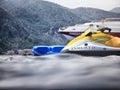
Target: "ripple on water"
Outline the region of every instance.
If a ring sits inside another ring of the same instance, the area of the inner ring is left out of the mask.
[[[119,61],[120,56],[110,55],[112,56],[100,57],[88,57],[71,54],[56,54],[54,55],[50,55],[40,56],[34,57],[36,56],[0,56],[0,89],[7,88],[13,88],[11,89],[19,88],[24,89],[24,88],[51,89],[76,89],[91,89],[110,88],[115,88],[120,89],[120,59]]]

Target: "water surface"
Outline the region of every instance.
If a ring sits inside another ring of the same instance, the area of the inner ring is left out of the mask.
[[[90,57],[77,55],[71,54],[55,54],[57,55],[37,56],[38,57],[32,56],[18,56],[20,55],[8,56],[6,55],[0,56],[0,89],[10,89],[14,90],[19,89],[21,90],[26,89],[52,89],[120,89],[120,56],[110,55],[112,56],[100,57]]]

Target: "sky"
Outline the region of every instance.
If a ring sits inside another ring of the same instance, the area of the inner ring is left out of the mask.
[[[109,11],[110,10],[116,7],[120,7],[120,0],[46,0],[44,1],[48,1],[56,3],[65,7],[71,8],[71,9],[79,7],[89,7],[101,9]]]

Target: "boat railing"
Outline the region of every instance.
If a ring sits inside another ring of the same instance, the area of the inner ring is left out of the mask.
[[[120,18],[106,18],[105,21],[120,21]]]

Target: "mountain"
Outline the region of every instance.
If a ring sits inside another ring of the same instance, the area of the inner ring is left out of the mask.
[[[2,52],[7,50],[10,49],[21,47],[20,43],[21,44],[25,44],[26,43],[25,39],[27,38],[27,35],[29,35],[25,29],[23,28],[25,27],[21,27],[18,23],[14,18],[15,17],[10,16],[4,9],[0,8],[0,51]]]
[[[110,12],[119,13],[120,15],[120,7],[115,7],[117,8],[113,8],[111,11],[110,9]]]
[[[0,0],[0,53],[4,52],[8,50],[14,49],[14,50],[18,49],[31,48],[36,45],[51,45],[66,44],[68,41],[64,36],[58,33],[58,28],[60,27],[73,25],[82,23],[87,22],[93,20],[97,20],[102,19],[108,17],[119,17],[120,15],[120,14],[113,13],[101,10],[90,8],[82,8],[72,9],[72,10],[68,8],[60,6],[60,5],[46,1],[40,0]]]
[[[0,47],[0,51],[11,49],[18,49],[27,48],[31,48],[35,45],[50,45],[61,44],[65,44],[67,41],[67,39],[62,35],[57,32],[59,27],[71,25],[73,25],[77,23],[83,23],[84,21],[84,20],[68,10],[68,9],[59,5],[45,1],[39,0],[1,0],[0,3],[0,35],[0,40],[1,45]]]
[[[71,10],[71,12],[72,12],[77,15],[83,19],[84,19],[88,21],[97,20],[106,19],[104,18],[109,18],[118,17],[116,18],[120,17],[120,14],[115,13],[111,12],[98,9],[93,8],[89,8],[81,7],[80,8],[76,8]]]

